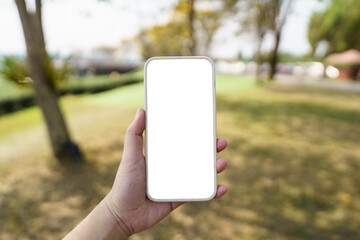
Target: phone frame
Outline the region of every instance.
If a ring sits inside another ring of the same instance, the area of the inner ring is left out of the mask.
[[[167,57],[153,57],[147,60],[144,65],[144,91],[145,101],[144,105],[146,114],[146,122],[145,126],[148,126],[147,107],[147,66],[151,61],[156,60],[181,59],[203,59],[209,61],[211,65],[212,71],[212,84],[213,94],[212,98],[213,110],[213,119],[214,125],[213,129],[214,159],[213,166],[214,164],[214,191],[210,197],[206,198],[181,199],[158,199],[154,198],[149,194],[148,189],[148,162],[147,158],[148,142],[146,131],[145,128],[145,152],[146,174],[146,194],[148,198],[152,201],[157,202],[191,202],[208,201],[214,198],[217,192],[217,172],[216,168],[217,152],[217,137],[216,108],[216,88],[215,69],[215,65],[212,59],[206,56],[169,56]]]

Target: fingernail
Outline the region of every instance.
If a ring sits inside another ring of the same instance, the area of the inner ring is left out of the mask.
[[[135,116],[135,119],[139,117],[138,116],[140,115],[140,108],[138,108]]]

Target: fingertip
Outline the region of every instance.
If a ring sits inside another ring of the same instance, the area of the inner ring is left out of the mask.
[[[217,192],[215,198],[219,198],[223,196],[228,192],[228,188],[224,185],[218,185],[217,190]]]
[[[227,147],[228,143],[228,141],[226,139],[222,138],[218,138],[217,141],[217,151],[219,152],[223,150]]]
[[[219,173],[225,170],[227,166],[227,161],[224,159],[221,158],[217,160],[216,163],[216,167],[217,173]]]
[[[138,108],[136,113],[134,121],[135,120],[139,118],[144,118],[145,116],[145,110],[142,108]]]
[[[143,135],[142,134],[145,128],[145,110],[139,107],[136,113],[135,117],[133,121],[129,126],[127,130],[127,134],[139,135]]]

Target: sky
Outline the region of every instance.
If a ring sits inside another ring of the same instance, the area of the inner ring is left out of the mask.
[[[157,24],[166,23],[170,17],[170,12],[175,0],[136,0],[130,1],[122,0],[107,2],[92,0],[43,0],[43,18],[45,35],[48,51],[53,54],[58,54],[66,56],[74,52],[87,52],[99,46],[118,46],[122,39],[130,38],[136,35],[140,29]],[[280,45],[280,51],[288,52],[297,55],[305,54],[311,49],[307,41],[307,25],[312,13],[324,8],[324,4],[316,0],[297,0],[293,7],[293,12],[288,18],[283,30],[283,38]],[[25,54],[25,43],[19,17],[14,0],[0,0],[0,55],[6,55],[10,54],[21,55]],[[253,52],[253,39],[250,35],[234,36],[239,26],[234,22],[228,21],[217,33],[214,38],[211,54],[213,57],[226,58],[235,58],[240,51],[244,56],[251,56]],[[272,43],[270,38],[265,41],[265,49],[270,47]]]

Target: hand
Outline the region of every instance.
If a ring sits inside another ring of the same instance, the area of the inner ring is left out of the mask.
[[[118,170],[114,184],[109,194],[104,199],[108,208],[116,221],[122,230],[128,236],[146,229],[150,228],[183,203],[177,202],[153,202],[146,197],[146,186],[145,163],[145,158],[143,154],[143,138],[142,134],[145,128],[145,111],[139,107],[134,120],[128,128],[126,133],[124,147],[123,155],[120,166]],[[217,151],[219,152],[225,149],[227,145],[227,140],[218,137],[217,142]],[[216,163],[217,172],[220,173],[225,169],[227,164],[224,159],[218,159]],[[223,196],[227,191],[227,187],[219,184],[215,198]]]
[[[64,238],[68,240],[75,239],[77,240],[82,239],[126,239],[131,235],[149,228],[154,225],[166,216],[173,210],[183,203],[177,202],[152,202],[146,197],[145,176],[145,159],[142,151],[143,147],[143,139],[142,134],[145,127],[145,111],[142,109],[138,109],[136,116],[134,120],[127,130],[125,138],[124,150],[122,160],[115,179],[114,185],[108,195],[94,208],[91,213]],[[218,159],[216,164],[217,172],[221,173],[226,167],[227,162],[223,159]],[[220,152],[226,148],[227,144],[225,139],[219,138],[217,141],[217,151]],[[227,188],[219,184],[215,198],[219,198],[227,192]]]

